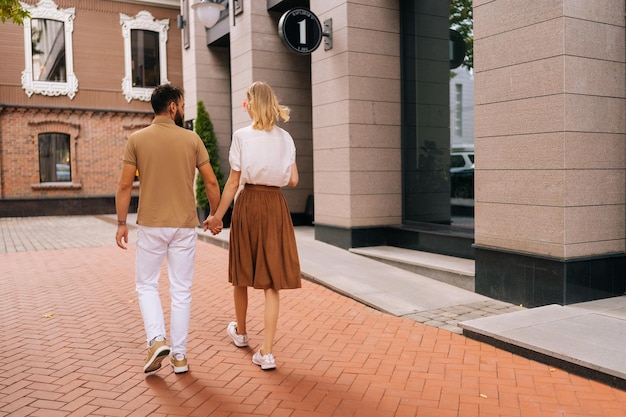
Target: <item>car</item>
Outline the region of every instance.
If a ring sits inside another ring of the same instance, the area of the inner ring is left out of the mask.
[[[465,199],[469,199],[474,197],[474,153],[473,149],[453,149],[450,158],[450,171],[451,197]]]
[[[56,164],[56,181],[71,181],[71,176],[70,165],[68,164],[64,164],[58,163],[60,164]]]

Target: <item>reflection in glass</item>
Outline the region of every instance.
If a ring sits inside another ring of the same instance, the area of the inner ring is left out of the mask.
[[[39,149],[40,182],[71,182],[70,156],[70,135],[59,133],[44,133],[38,135]]]
[[[132,66],[132,73],[133,87],[154,87],[160,84],[161,75],[160,77],[159,39],[159,33],[153,31],[143,30],[131,30]]]
[[[49,19],[32,19],[31,27],[32,45],[33,81],[45,81],[66,82],[66,63],[65,42],[64,23],[60,21]]]

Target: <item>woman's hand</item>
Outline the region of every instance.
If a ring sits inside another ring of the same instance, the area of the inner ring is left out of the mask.
[[[206,220],[203,223],[203,227],[204,231],[210,230],[210,231],[213,235],[217,235],[218,234],[222,231],[223,225],[223,221],[214,216],[208,216]]]

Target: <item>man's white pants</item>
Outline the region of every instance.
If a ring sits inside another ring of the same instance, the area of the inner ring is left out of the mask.
[[[187,346],[191,304],[191,288],[193,280],[196,242],[196,234],[194,228],[168,228],[139,226],[138,231],[136,255],[136,288],[148,343],[154,338],[158,336],[166,337],[165,323],[159,293],[159,276],[164,259],[166,259],[170,285],[171,311],[170,329],[172,354],[180,353],[185,354]]]

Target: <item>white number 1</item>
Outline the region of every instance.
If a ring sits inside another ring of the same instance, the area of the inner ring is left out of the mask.
[[[303,21],[298,22],[300,35],[300,44],[306,44],[306,20],[301,20]]]

